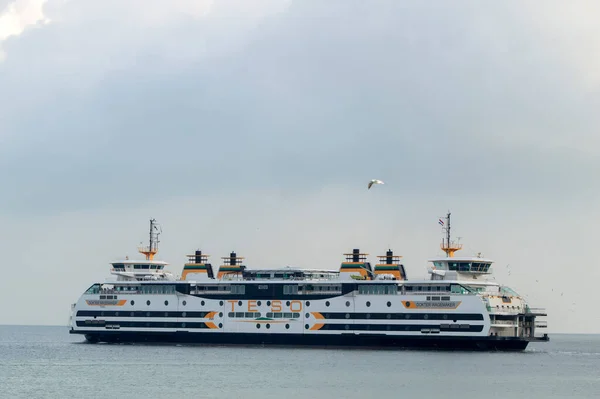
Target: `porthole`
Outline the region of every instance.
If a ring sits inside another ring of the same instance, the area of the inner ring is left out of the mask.
[[[366,315],[366,319],[370,319],[371,316],[368,312]]]
[[[328,301],[327,300],[325,304],[328,308],[330,306],[330,302]]]
[[[150,323],[148,322],[144,324],[146,324],[146,327],[150,327]],[[184,326],[185,326],[185,325],[184,324]]]
[[[201,301],[201,306],[204,306],[205,305],[205,301]]]
[[[185,323],[181,323],[182,328],[183,327],[186,327],[186,323],[184,322]]]
[[[151,313],[150,312],[146,312],[146,316],[149,317],[150,317]]]
[[[101,316],[105,316],[105,314],[103,310],[100,315]]]
[[[308,308],[310,306],[310,302],[308,301],[305,302],[305,303]]]
[[[309,329],[309,324],[305,324],[305,329],[309,330],[307,329]]]
[[[305,315],[305,318],[309,318],[310,316],[309,312],[308,314],[307,312]]]
[[[186,306],[187,302],[184,300],[182,303],[183,306]]]
[[[345,325],[345,329],[348,330],[349,330],[349,325]]]
[[[287,305],[289,308],[290,304],[290,301],[287,301],[286,303],[286,307]],[[267,305],[270,305],[269,301],[268,303],[267,301]]]
[[[130,312],[130,316],[133,317],[134,317],[134,312]]]
[[[117,312],[119,311],[115,312],[115,317],[118,317],[119,316],[119,312]]]
[[[426,320],[430,317],[429,316],[428,314],[424,314],[423,318]]]
[[[270,324],[267,323],[266,326],[267,329],[270,329]]]
[[[406,307],[410,307],[411,304],[410,301],[406,301],[405,304]]]
[[[222,328],[223,324],[222,326],[222,323],[219,323],[218,327],[221,328]]]
[[[223,313],[221,312],[219,312],[219,317],[223,317]]]
[[[350,302],[348,300],[346,303],[347,308],[348,307],[350,306]]]
[[[135,303],[135,301],[133,300],[130,301],[131,306],[133,306]]]
[[[406,314],[405,317],[406,319],[410,319],[410,314]]]
[[[182,317],[186,317],[186,312],[182,312]]]
[[[271,306],[271,301],[267,301],[266,304],[267,306]],[[288,304],[289,306],[289,301]]]
[[[257,306],[261,306],[261,301],[257,301]]]
[[[288,325],[287,323],[285,326],[286,329],[289,329],[290,327],[289,323]]]
[[[149,306],[151,304],[150,300],[147,300],[146,304]]]
[[[346,319],[349,319],[350,318],[350,314],[348,313],[346,313],[345,316]]]
[[[371,304],[368,300],[366,303],[367,308],[368,307],[372,306],[371,305]]]
[[[458,322],[456,321],[458,320],[453,320],[454,323]]]
[[[256,324],[256,328],[259,329],[260,329],[260,324]]]
[[[387,319],[391,319],[391,314],[387,314],[386,317]]]
[[[165,312],[165,317],[170,317],[168,315],[170,314],[167,312]]]
[[[166,299],[164,302],[165,306],[168,306],[168,302]]]
[[[448,319],[448,315],[446,314],[445,314],[441,317],[445,320],[447,320]]]
[[[389,326],[386,326],[386,330],[389,331],[391,330],[391,326],[387,325]]]
[[[221,301],[219,303],[220,306],[223,306],[223,303],[225,302]]]
[[[242,301],[238,301],[238,306],[242,306]]]
[[[387,303],[387,307],[391,307],[391,302],[388,301]]]

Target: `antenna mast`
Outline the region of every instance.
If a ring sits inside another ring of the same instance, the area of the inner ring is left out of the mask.
[[[451,242],[451,225],[450,218],[451,214],[449,210],[446,216],[446,226],[443,228],[446,232],[446,242],[442,241],[441,249],[445,252],[447,257],[454,257],[454,252],[458,251],[458,250],[462,249],[462,244],[455,243]]]
[[[149,247],[141,247],[138,249],[140,253],[144,254],[146,256],[146,260],[153,260],[154,256],[158,251],[158,244],[159,242],[158,237],[161,232],[157,224],[155,219],[150,219],[149,242]]]
[[[450,219],[451,213],[448,211],[446,218],[447,223],[446,232],[447,247],[449,248],[450,246],[450,241],[451,233],[450,235],[451,226]],[[448,256],[448,253],[447,254]]]

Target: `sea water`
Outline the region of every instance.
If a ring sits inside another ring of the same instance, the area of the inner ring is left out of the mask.
[[[147,344],[87,344],[81,335],[69,335],[67,327],[0,326],[0,397],[7,398],[312,398],[600,398],[600,335],[572,335],[550,334],[551,342],[530,344],[526,351],[513,353],[491,352],[457,352],[402,350],[291,348]]]

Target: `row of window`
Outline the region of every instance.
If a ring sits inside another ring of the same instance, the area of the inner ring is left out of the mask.
[[[138,264],[134,264],[132,269],[139,270],[162,270],[164,266],[162,265],[139,264]],[[116,271],[125,271],[125,265],[123,264],[113,264],[113,269]]]
[[[390,295],[397,294],[398,288],[396,285],[361,285],[359,287],[358,294],[365,295]]]
[[[395,284],[384,285],[380,284],[363,284],[358,286],[358,294],[363,295],[394,295],[399,292],[403,293],[422,292],[449,292],[459,294],[465,294],[470,292],[470,290],[458,284],[438,285],[403,285],[399,286]],[[111,293],[131,293],[154,294],[174,294],[176,291],[176,285],[160,284],[126,285],[116,285],[111,289],[101,289],[99,283],[87,289],[86,294]],[[283,285],[283,295],[314,294],[333,294],[342,292],[342,284],[306,284],[304,285]],[[246,295],[246,284],[212,284],[210,285],[202,285],[191,287],[190,294],[200,295],[210,293],[221,294]],[[267,284],[258,288],[270,288]]]
[[[148,300],[146,301],[146,305],[150,306],[152,301]],[[131,306],[133,306],[135,305],[135,301],[133,300],[131,300],[130,303]],[[169,303],[168,300],[165,300],[164,303],[165,306],[168,306]],[[184,301],[182,301],[182,305],[185,306],[187,305],[187,303],[184,299]],[[204,306],[205,304],[204,300],[203,302],[202,300],[201,305]]]
[[[411,332],[424,330],[429,332],[433,329],[439,329],[440,331],[471,332],[482,332],[484,325],[479,325],[459,324],[423,325],[383,324],[325,324],[318,330],[323,331],[341,331],[345,330],[364,331],[407,331]],[[307,331],[310,327],[309,324],[305,324],[305,328]]]
[[[229,318],[256,318],[261,317],[261,313],[259,312],[229,312],[228,315]]]
[[[452,271],[467,272],[471,271],[478,272],[488,272],[491,266],[491,263],[479,262],[451,262],[447,262],[447,266],[448,270]],[[446,262],[441,262],[433,262],[435,267],[443,269],[447,268],[446,267]]]
[[[169,312],[151,311],[133,311],[129,312],[125,311],[112,311],[104,310],[100,311],[94,310],[79,310],[76,315],[78,317],[134,317],[138,318],[141,317],[151,317],[156,318],[160,317],[173,318],[205,318],[207,314],[212,313],[207,311],[199,312],[185,312],[173,311]],[[219,312],[219,317],[223,316],[223,312]]]
[[[449,285],[407,285],[399,286],[395,284],[386,285],[378,284],[366,284],[358,286],[358,293],[362,295],[394,295],[400,292],[442,292],[465,293],[469,291],[462,289],[460,285],[455,284]],[[303,285],[283,285],[283,295],[311,294],[320,293],[333,293],[342,292],[342,288],[341,284],[307,284]],[[215,285],[197,286],[191,290],[191,294],[214,293],[228,293],[240,295],[244,295],[246,292],[244,284],[213,284]]]
[[[265,328],[268,329],[270,329],[271,326],[268,322],[266,325],[265,323]],[[261,328],[261,324],[259,323],[257,323],[256,326],[257,329],[260,329]],[[290,325],[289,324],[285,324],[285,328],[288,329],[290,328]]]
[[[329,320],[352,319],[358,320],[363,319],[383,320],[386,319],[401,320],[405,319],[424,320],[451,320],[455,322],[459,320],[484,320],[482,313],[417,313],[362,313],[322,312],[321,314],[323,318]],[[306,316],[308,319],[309,315],[307,312]]]
[[[298,318],[300,317],[300,313],[292,312],[282,312],[284,313],[276,312],[268,312],[267,314],[267,318]]]

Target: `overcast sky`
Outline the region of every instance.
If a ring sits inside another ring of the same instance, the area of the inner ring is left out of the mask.
[[[442,233],[436,220],[450,208],[455,232],[466,246],[461,255],[482,254],[495,260],[495,276],[549,312],[549,332],[600,333],[595,301],[600,277],[596,253],[600,215],[600,5],[596,0],[550,1],[250,0],[0,0],[0,252],[4,261],[0,286],[0,324],[67,324],[70,306],[88,286],[108,276],[109,262],[134,253],[139,242],[147,240],[148,218],[156,218],[163,227],[159,258],[171,263],[170,270],[179,275],[187,254],[198,248],[212,255],[213,266],[233,249],[246,258],[247,267],[301,266],[337,269],[343,253],[358,247],[375,259],[389,247],[402,255],[410,278],[426,277],[426,259],[438,255]],[[375,177],[387,183],[367,191],[366,183]]]

